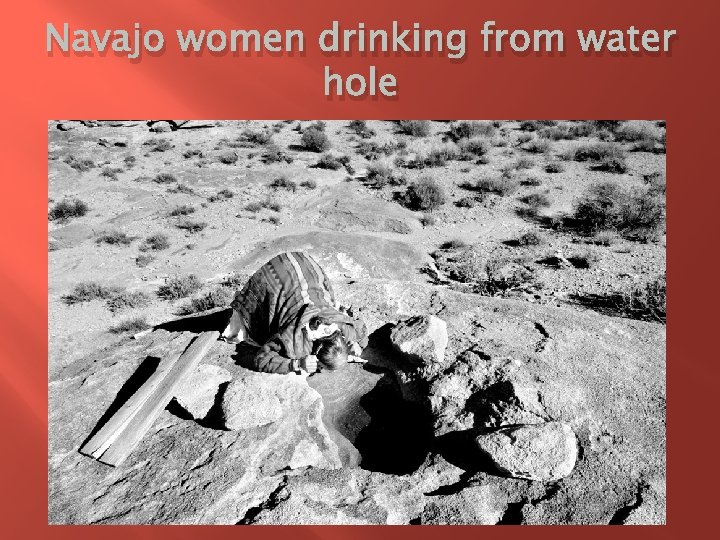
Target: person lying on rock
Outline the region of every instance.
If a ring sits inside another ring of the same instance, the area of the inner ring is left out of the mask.
[[[333,370],[347,362],[364,362],[359,357],[367,343],[367,332],[363,322],[339,310],[330,280],[316,261],[307,254],[300,252],[287,252],[278,255],[262,266],[236,295],[231,305],[233,309],[230,321],[221,338],[230,343],[253,342],[261,347],[253,359],[253,367],[258,371],[274,373],[313,373],[321,369]]]

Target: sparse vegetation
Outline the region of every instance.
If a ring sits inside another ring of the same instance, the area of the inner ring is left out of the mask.
[[[438,208],[446,202],[446,197],[444,189],[432,178],[427,176],[423,176],[416,182],[408,186],[405,197],[409,207],[419,210],[434,210]]]
[[[318,162],[315,166],[317,168],[333,170],[337,170],[341,168],[349,163],[349,158],[346,156],[336,156],[327,153],[322,155]]]
[[[99,235],[96,239],[96,243],[100,244],[121,245],[129,245],[135,238],[127,235],[125,232],[119,231],[111,231]]]
[[[314,126],[310,126],[304,130],[301,138],[301,142],[304,149],[315,152],[326,152],[331,146],[330,142],[324,131]]]
[[[297,190],[297,184],[286,176],[283,175],[276,178],[270,183],[269,187],[276,189],[285,189],[293,192]]]
[[[531,209],[538,210],[541,208],[545,208],[551,206],[551,201],[547,193],[543,192],[536,192],[529,194],[525,195],[520,198],[521,202],[527,204]]]
[[[199,232],[203,230],[207,227],[207,223],[190,219],[185,218],[178,221],[176,227],[189,233],[193,234]]]
[[[254,213],[258,212],[263,209],[263,205],[258,202],[250,202],[252,203],[248,203],[245,207],[245,210]]]
[[[398,123],[401,132],[414,137],[425,137],[430,134],[431,124],[429,120],[400,120]]]
[[[100,175],[114,181],[118,180],[117,174],[121,172],[125,172],[123,168],[108,167],[104,167],[101,172]]]
[[[121,290],[117,287],[111,287],[100,284],[94,281],[89,281],[76,284],[70,293],[62,297],[63,302],[69,305],[73,305],[88,302],[94,300],[106,300],[116,294]]]
[[[145,267],[152,263],[155,259],[155,257],[149,254],[141,254],[137,256],[135,260],[138,267]]]
[[[123,334],[125,333],[136,334],[150,328],[150,325],[147,321],[145,316],[139,316],[121,322],[115,326],[111,327],[108,331],[114,334]]]
[[[348,126],[350,130],[362,138],[365,139],[375,136],[376,132],[368,127],[366,120],[352,120]]]
[[[198,297],[193,298],[179,309],[178,315],[188,315],[205,311],[220,307],[224,307],[229,305],[233,296],[233,291],[229,288],[222,286],[214,289]]]
[[[241,135],[241,139],[255,145],[269,145],[272,141],[272,132],[267,130],[244,130]]]
[[[561,173],[565,171],[565,167],[562,163],[558,161],[554,161],[546,165],[544,171],[551,174],[556,174]]]
[[[299,186],[309,189],[313,190],[317,188],[317,184],[316,180],[312,179],[307,179],[309,180],[302,181]]]
[[[216,202],[231,199],[234,197],[234,192],[228,189],[223,189],[214,194],[208,197],[208,202]]]
[[[196,193],[195,192],[192,188],[184,184],[176,184],[178,185],[168,189],[169,194],[170,193],[192,194]]]
[[[150,296],[142,291],[120,291],[111,295],[106,301],[106,305],[113,314],[126,309],[144,307],[150,303]]]
[[[191,205],[186,204],[177,206],[170,211],[169,215],[174,217],[179,216],[183,216],[191,214],[196,211],[195,207]]]
[[[433,226],[437,223],[437,219],[432,215],[430,214],[423,214],[423,216],[421,216],[420,221],[421,225],[426,226]],[[410,232],[411,232],[410,228],[408,227],[406,234]]]
[[[94,161],[90,159],[78,159],[72,155],[68,155],[63,161],[72,168],[80,172],[86,172],[95,167]]]
[[[78,199],[66,199],[57,203],[50,209],[48,217],[50,221],[54,221],[60,223],[64,223],[73,218],[85,216],[89,209],[88,205],[84,202]]]
[[[467,139],[481,136],[484,137],[491,137],[495,135],[496,129],[491,122],[477,121],[459,121],[451,125],[449,135],[456,143],[463,139]]]
[[[153,181],[160,184],[173,183],[178,181],[177,177],[170,173],[158,173],[153,179]]]
[[[192,295],[202,287],[202,283],[196,275],[192,274],[181,276],[174,276],[168,279],[165,284],[161,285],[157,292],[158,296],[166,300],[174,300]]]
[[[168,139],[162,138],[151,138],[142,144],[149,147],[149,152],[164,152],[173,148],[172,143]]]
[[[501,196],[507,196],[515,192],[518,188],[519,184],[518,180],[511,178],[507,178],[500,176],[502,177],[484,177],[479,179],[473,184],[467,184],[463,185],[466,189],[470,189],[478,192],[487,194],[491,193]]]
[[[229,165],[235,164],[238,160],[238,156],[237,152],[233,151],[225,151],[218,155],[218,159],[221,163]]]
[[[170,248],[169,240],[166,234],[161,233],[157,233],[147,237],[139,247],[140,251],[159,251]]]
[[[592,235],[602,231],[615,231],[624,236],[647,240],[660,234],[664,226],[665,216],[665,204],[664,197],[650,188],[624,188],[613,182],[604,182],[591,185],[583,196],[576,202],[573,217],[574,224],[583,234]]]
[[[276,163],[282,162],[291,163],[294,161],[292,157],[286,154],[281,149],[277,144],[271,142],[266,145],[265,150],[263,154],[262,159],[265,164]]]
[[[389,156],[398,150],[398,145],[393,142],[388,142],[381,144],[375,141],[363,141],[358,144],[357,152],[368,160],[377,160],[384,156]]]
[[[529,231],[524,233],[514,240],[513,242],[515,245],[524,247],[529,246],[536,246],[542,244],[544,241],[543,237],[538,233],[534,231]]]
[[[544,139],[534,139],[523,146],[524,149],[529,152],[534,153],[546,153],[550,151],[552,145],[548,140]]]

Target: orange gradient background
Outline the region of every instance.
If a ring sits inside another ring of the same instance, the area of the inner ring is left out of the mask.
[[[682,533],[699,534],[714,521],[715,423],[706,416],[717,409],[717,370],[709,358],[718,356],[709,339],[717,335],[717,288],[718,148],[718,45],[715,30],[720,12],[717,1],[672,2],[664,0],[543,0],[426,2],[392,0],[355,2],[269,0],[239,2],[217,0],[33,1],[3,2],[0,42],[2,61],[0,151],[2,158],[0,230],[2,302],[0,316],[0,464],[0,538],[147,539],[234,538],[369,538],[434,539],[440,534],[458,538],[577,537],[673,538]],[[48,527],[47,516],[47,121],[60,118],[309,119],[393,118],[564,119],[666,119],[668,132],[668,278],[670,290],[668,325],[668,526],[656,528],[458,527],[442,531],[437,528],[337,527],[242,528],[218,527]],[[392,20],[442,29],[463,28],[468,31],[467,56],[459,62],[436,55],[395,56],[321,55],[315,37],[335,19],[350,26],[389,27]],[[45,53],[46,23],[70,23],[71,28],[131,28],[134,22],[165,32],[166,52],[134,62],[112,54],[79,56]],[[174,28],[302,28],[306,34],[306,55],[181,55],[176,46]],[[671,55],[582,55],[577,45],[575,28],[626,28],[632,24],[640,28],[678,29]],[[483,54],[479,31],[486,19],[495,19],[499,28],[558,28],[565,32],[567,53],[552,55]],[[371,64],[398,77],[398,98],[324,98],[323,65],[343,74],[366,71]]]

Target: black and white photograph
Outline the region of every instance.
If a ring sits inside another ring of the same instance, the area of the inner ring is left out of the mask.
[[[142,120],[55,120],[48,122],[48,430],[48,523],[62,525],[115,524],[154,525],[658,525],[666,524],[666,122],[657,120]]]

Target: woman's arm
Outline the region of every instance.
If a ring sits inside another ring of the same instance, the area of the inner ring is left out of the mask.
[[[267,342],[256,354],[253,361],[255,369],[262,372],[284,374],[293,372],[293,365],[292,360],[284,356],[285,348],[277,334]]]

